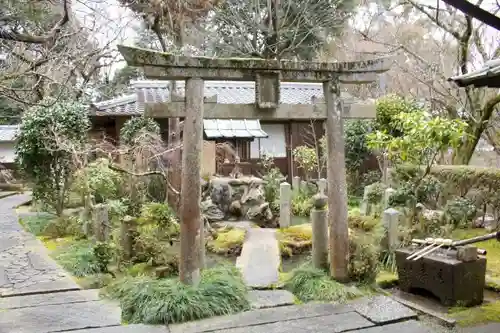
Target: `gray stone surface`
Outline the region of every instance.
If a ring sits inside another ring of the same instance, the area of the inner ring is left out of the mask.
[[[469,327],[461,329],[460,333],[499,333],[500,331],[500,323],[488,323],[490,324],[486,324],[473,327]]]
[[[405,306],[386,296],[376,296],[363,298],[349,304],[351,306],[359,313],[366,318],[375,323],[380,324],[417,318],[417,313]]]
[[[31,234],[23,230],[18,221],[18,218],[13,208],[30,200],[30,196],[26,194],[20,194],[0,199],[0,296],[11,296],[42,292],[68,290],[77,290],[81,288],[66,274],[62,268],[51,259],[42,243]]]
[[[237,260],[237,266],[241,269],[245,282],[249,287],[257,289],[262,289],[279,282],[280,251],[276,237],[276,230],[263,228],[251,228],[247,230],[246,240],[243,245],[241,255]]]
[[[107,326],[120,325],[121,310],[114,304],[102,301],[92,301],[94,302],[75,303],[59,305],[47,305],[36,307],[21,308],[4,311],[0,311],[0,331],[3,333],[44,333],[64,331],[96,327],[103,327]]]
[[[428,327],[414,320],[408,321],[386,325],[373,327],[359,330],[351,331],[358,333],[435,333]]]
[[[286,321],[295,320],[303,318],[312,318],[337,314],[352,312],[353,310],[347,306],[330,304],[316,303],[318,304],[309,304],[256,310],[245,312],[229,316],[216,317],[198,321],[190,322],[182,324],[170,325],[170,329],[171,333],[197,333],[235,328],[267,324]]]
[[[167,326],[153,325],[131,324],[133,325],[122,326],[118,326],[99,328],[88,329],[72,331],[70,332],[74,333],[169,333]]]
[[[254,290],[249,292],[249,297],[251,304],[252,308],[259,309],[290,305],[294,305],[294,295],[290,292],[286,290]]]
[[[61,292],[46,294],[41,294],[11,297],[0,298],[0,311],[8,309],[12,309],[21,308],[41,306],[84,302],[95,301],[99,300],[99,290],[80,290],[76,291]]]
[[[335,314],[324,316],[287,321],[255,326],[221,330],[218,330],[213,333],[260,333],[264,332],[281,333],[294,333],[298,332],[303,333],[321,333],[326,332],[331,333],[344,332],[374,326],[374,324],[370,322],[355,312],[346,312],[348,313]]]

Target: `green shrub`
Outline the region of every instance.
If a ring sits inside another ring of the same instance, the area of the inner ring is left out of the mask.
[[[367,196],[368,203],[373,204],[378,204],[382,201],[384,194],[384,192],[387,187],[386,185],[380,182],[378,182],[368,185],[368,189],[366,194]]]
[[[289,278],[285,282],[285,288],[291,292],[303,302],[315,301],[336,302],[343,302],[363,295],[361,291],[355,287],[342,284],[335,281],[323,270],[313,268],[310,264],[307,264],[295,269],[289,274]]]
[[[380,244],[381,238],[379,233],[373,231],[368,233],[351,230],[349,238],[349,276],[351,280],[370,283],[375,281],[378,271],[380,252]]]
[[[471,199],[465,198],[454,198],[456,199],[449,200],[446,204],[444,211],[447,221],[457,226],[462,225],[472,220],[476,215],[477,209],[474,203]]]
[[[171,207],[167,204],[163,203],[149,203],[144,205],[141,210],[141,214],[138,220],[139,224],[151,225],[155,225],[157,226],[170,235],[177,234],[179,231],[179,225],[178,220],[175,213]]]
[[[102,158],[91,163],[85,168],[79,171],[77,174],[74,186],[81,195],[92,194],[97,203],[102,203],[108,200],[118,198],[119,188],[122,181],[122,178],[120,174],[109,167],[110,162],[106,159]]]
[[[135,278],[128,277],[118,281],[106,288],[105,292],[108,297],[119,300],[122,311],[122,319],[130,323],[163,324],[176,323],[196,320],[216,316],[232,314],[249,309],[250,305],[247,296],[247,289],[237,269],[233,267],[219,267],[202,271],[201,282],[196,286],[183,285],[178,279],[161,279],[157,280],[143,276]]]
[[[291,207],[293,216],[309,217],[311,211],[313,207],[312,196],[305,190],[300,190],[297,194],[292,197]]]
[[[124,144],[130,145],[134,144],[136,139],[143,133],[148,132],[156,134],[160,134],[160,128],[157,122],[152,118],[142,116],[138,117],[134,117],[126,121],[120,131],[120,138]]]
[[[82,277],[102,273],[108,273],[108,269],[107,266],[111,260],[111,252],[107,245],[100,243],[95,245],[88,241],[82,240],[59,248],[54,251],[53,256],[58,263],[66,270],[76,277]]]
[[[28,231],[36,236],[43,236],[44,231],[50,223],[54,220],[54,216],[43,214],[38,214],[31,216],[27,216],[20,218],[20,222],[23,227]]]

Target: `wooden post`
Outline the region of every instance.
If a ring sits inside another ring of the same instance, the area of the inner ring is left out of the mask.
[[[348,213],[347,198],[344,147],[342,107],[340,96],[339,79],[335,77],[330,81],[323,83],[323,88],[327,110],[326,130],[327,140],[327,150],[328,210],[332,213],[328,214],[329,228],[330,270],[332,277],[337,280],[343,282],[348,280],[349,241],[348,236]]]
[[[186,94],[186,116],[184,120],[184,131],[183,142],[182,165],[181,200],[180,208],[181,224],[181,249],[179,271],[180,269],[180,281],[186,284],[198,284],[200,276],[200,260],[203,256],[204,246],[200,246],[203,242],[203,226],[200,209],[201,199],[201,158],[203,142],[203,111],[204,81],[199,78],[190,78],[186,80],[185,96]]]

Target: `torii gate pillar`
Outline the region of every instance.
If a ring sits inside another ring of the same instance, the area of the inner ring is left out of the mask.
[[[125,46],[118,46],[129,66],[143,66],[146,77],[151,79],[174,80],[186,80],[186,97],[183,111],[177,108],[176,112],[185,113],[182,170],[181,209],[181,245],[180,278],[183,283],[193,284],[197,282],[204,255],[203,234],[203,225],[200,214],[201,186],[200,164],[202,147],[203,92],[203,80],[235,80],[256,82],[256,103],[252,118],[303,119],[304,115],[295,115],[289,110],[289,116],[284,118],[279,106],[279,81],[323,82],[326,107],[325,117],[326,121],[328,168],[328,188],[330,264],[332,278],[343,282],[348,280],[349,243],[347,214],[348,214],[344,149],[342,103],[340,96],[340,83],[361,84],[375,81],[378,73],[386,72],[390,67],[390,59],[386,58],[357,62],[328,63],[300,62],[258,59],[186,57]],[[222,118],[228,118],[227,109],[220,111]],[[313,110],[315,116],[310,118],[320,119],[322,115]],[[217,117],[217,112],[212,109],[212,116]]]

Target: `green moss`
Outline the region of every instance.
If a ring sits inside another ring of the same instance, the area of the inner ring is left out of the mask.
[[[376,284],[380,287],[386,289],[386,288],[390,288],[396,286],[398,282],[398,278],[397,274],[391,272],[385,271],[381,271],[377,274],[376,280]]]
[[[45,236],[39,236],[38,239],[43,242],[43,243],[49,252],[50,253],[51,253],[58,250],[59,248],[68,246],[71,242],[75,242],[76,241],[74,237],[69,237],[71,236],[60,238],[56,238],[56,239]]]
[[[493,278],[500,278],[500,243],[496,239],[491,240],[474,244],[474,246],[487,250],[487,274]],[[452,237],[457,240],[462,239],[470,238],[487,234],[487,232],[483,229],[458,229],[453,232]]]
[[[236,228],[232,228],[217,233],[216,238],[207,242],[207,249],[211,252],[216,254],[229,255],[239,255],[245,238],[246,233],[244,229]]]
[[[473,326],[485,323],[492,322],[500,322],[500,301],[481,305],[483,306],[472,308],[453,308],[449,311],[451,312],[450,316],[456,319],[459,326]]]

